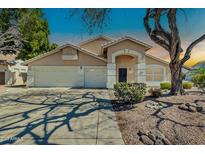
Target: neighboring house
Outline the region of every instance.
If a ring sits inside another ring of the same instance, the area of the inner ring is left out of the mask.
[[[113,85],[117,82],[143,82],[150,86],[159,86],[160,83],[164,81],[170,81],[170,72],[168,62],[147,54],[146,51],[153,47],[134,38],[126,36],[115,40],[104,36],[99,36],[88,40],[77,45],[69,44],[64,45],[52,51],[36,57],[25,62],[24,64],[28,66],[27,87],[90,87],[109,88],[113,88]]]
[[[15,55],[0,55],[0,85],[21,85],[25,84],[26,80],[27,72],[27,66],[20,65],[24,62],[20,60],[15,60]]]

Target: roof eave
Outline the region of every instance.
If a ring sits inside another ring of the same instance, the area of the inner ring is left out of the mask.
[[[101,57],[99,57],[90,52],[85,49],[83,49],[77,46],[70,44],[66,44],[62,46],[51,51],[40,55],[28,60],[23,63],[23,65],[27,65],[32,62],[40,59],[50,55],[54,54],[58,52],[66,47],[71,47],[84,53],[94,57],[105,62],[107,62],[107,60]]]

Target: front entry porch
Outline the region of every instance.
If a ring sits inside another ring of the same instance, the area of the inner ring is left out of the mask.
[[[114,84],[118,82],[145,82],[146,80],[146,75],[145,77],[146,71],[145,56],[143,52],[131,50],[129,49],[123,49],[125,50],[120,50],[113,53],[112,56],[112,60],[111,62],[107,64],[107,88],[112,89]]]

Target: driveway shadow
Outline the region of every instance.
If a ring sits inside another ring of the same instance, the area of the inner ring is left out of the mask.
[[[91,92],[86,92],[86,93],[75,95],[67,93],[66,94],[62,93],[58,94],[53,93],[51,94],[47,93],[47,94],[38,93],[34,94],[27,94],[14,99],[5,99],[0,103],[8,103],[10,105],[14,104],[14,108],[18,108],[18,106],[20,111],[21,111],[20,107],[24,105],[24,111],[12,114],[9,114],[13,111],[9,111],[9,113],[4,116],[0,116],[0,121],[6,121],[6,125],[1,123],[0,128],[0,136],[1,134],[5,135],[8,132],[12,132],[16,130],[19,130],[8,138],[1,138],[0,144],[11,144],[15,143],[18,139],[22,139],[26,136],[31,136],[31,138],[35,144],[56,144],[54,143],[50,143],[49,140],[56,131],[65,126],[66,126],[68,132],[72,132],[76,129],[72,127],[71,122],[72,119],[87,117],[91,114],[97,111],[104,110],[112,110],[112,106],[110,100],[108,99],[96,97],[95,93]],[[43,133],[42,131],[43,136],[36,133],[32,131],[38,127],[43,127]],[[56,110],[59,110],[64,108],[64,112],[56,114],[54,114]],[[32,101],[31,97],[42,98],[38,100]],[[49,128],[49,124],[54,124],[54,128]],[[38,112],[42,112],[43,110],[43,114],[38,115]],[[35,119],[31,117],[36,114]],[[11,122],[7,120],[12,118]],[[26,109],[25,108],[27,107],[28,105],[28,109]]]

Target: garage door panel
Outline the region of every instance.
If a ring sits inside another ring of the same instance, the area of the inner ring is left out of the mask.
[[[80,74],[80,72],[78,68],[75,69],[71,68],[59,68],[61,67],[53,69],[43,69],[43,71],[40,67],[39,69],[37,68],[35,72],[35,86],[44,87],[42,86],[55,87],[79,87],[83,85],[82,80]]]
[[[107,73],[107,69],[105,68],[86,68],[85,71],[85,87],[89,87],[104,88],[106,87]]]

